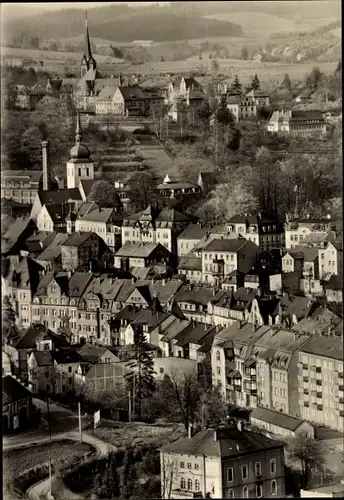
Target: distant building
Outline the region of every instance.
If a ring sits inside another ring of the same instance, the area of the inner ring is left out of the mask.
[[[166,478],[172,481],[170,498],[176,499],[183,498],[261,498],[283,497],[285,495],[284,456],[283,444],[268,438],[262,434],[255,433],[245,429],[229,428],[224,427],[213,430],[202,430],[193,436],[190,429],[189,436],[160,448],[162,498],[166,498],[165,489]]]
[[[304,244],[302,243],[312,236],[320,235],[323,242],[320,246],[325,247],[326,245],[326,239],[330,237],[335,239],[336,231],[336,221],[329,218],[312,218],[308,216],[304,218],[296,218],[292,220],[288,220],[284,225],[285,233],[285,249],[291,249]]]
[[[255,425],[273,434],[280,436],[290,437],[307,436],[314,439],[314,429],[312,425],[306,421],[289,415],[286,415],[280,412],[261,407],[258,407],[253,409],[252,413],[250,415],[250,422]]]
[[[195,183],[183,180],[177,181],[178,180],[173,180],[167,175],[166,175],[163,182],[156,187],[158,195],[162,200],[179,202],[182,203],[187,203],[188,200],[191,199],[195,201],[200,198],[202,193],[202,189],[200,185]]]
[[[268,132],[280,134],[289,134],[293,136],[305,137],[308,136],[315,136],[320,137],[326,133],[326,123],[322,111],[313,111],[293,110],[285,111],[274,111],[267,125]]]
[[[1,199],[13,200],[19,203],[29,204],[33,204],[36,198],[37,192],[43,188],[43,172],[39,170],[38,171],[20,170],[17,171],[13,170],[1,171]],[[54,177],[50,175],[49,178],[51,190],[52,189],[58,190],[58,182]]]
[[[10,374],[2,378],[2,390],[3,394],[2,405],[2,425],[4,434],[8,433],[8,431],[15,431],[27,429],[30,423],[32,423],[34,415],[34,406],[32,402],[32,393],[28,390],[13,377]]]
[[[268,94],[260,90],[255,90],[253,89],[244,96],[239,93],[231,93],[230,91],[226,98],[227,107],[231,112],[237,121],[244,119],[248,119],[257,116],[259,109],[266,107],[270,105],[270,98]]]
[[[268,250],[276,248],[280,248],[284,246],[284,230],[282,225],[275,216],[269,216],[268,214],[260,213],[253,214],[238,214],[233,216],[227,223],[227,228],[229,233],[235,233],[242,236],[248,240],[253,242],[263,250]]]

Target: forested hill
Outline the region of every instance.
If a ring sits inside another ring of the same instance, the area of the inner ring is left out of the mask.
[[[214,19],[206,19],[195,13],[175,11],[169,8],[151,8],[131,9],[125,5],[115,6],[101,7],[89,10],[89,25],[91,36],[110,40],[116,42],[130,42],[134,40],[172,41],[215,36],[243,36],[244,34],[241,26],[230,22]],[[18,36],[24,31],[43,39],[54,39],[74,37],[80,35],[84,29],[84,9],[63,9],[52,12],[47,12],[31,17],[6,22],[5,37],[6,43]]]

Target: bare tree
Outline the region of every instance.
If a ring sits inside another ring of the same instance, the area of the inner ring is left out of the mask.
[[[299,436],[292,440],[287,447],[292,460],[298,462],[298,464],[301,468],[301,488],[307,488],[313,471],[318,471],[323,468],[325,463],[324,450],[322,443],[306,436]]]
[[[169,454],[165,454],[163,450],[161,453],[161,465],[160,463],[161,471],[161,497],[167,500],[171,498],[172,491],[174,482],[177,475],[178,466],[177,462],[175,458]]]
[[[177,403],[185,429],[188,431],[189,425],[195,422],[197,409],[199,398],[200,387],[198,383],[197,370],[187,370],[189,371],[177,372],[172,372],[170,377],[173,389],[172,394],[173,397]]]

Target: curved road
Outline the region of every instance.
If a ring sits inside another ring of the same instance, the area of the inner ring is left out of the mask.
[[[82,437],[82,441],[95,447],[99,457],[106,455],[111,451],[115,451],[116,447],[93,436],[83,433]],[[44,496],[49,499],[49,478],[47,478],[37,483],[36,483],[29,488],[26,493],[29,498],[33,500],[36,500]],[[64,483],[59,479],[59,494],[58,498],[61,499],[81,500],[83,497],[70,491]],[[55,436],[54,440],[61,439],[69,439],[79,441],[80,436],[78,432],[69,432],[71,433],[66,433],[59,436]],[[56,479],[53,475],[52,480]]]

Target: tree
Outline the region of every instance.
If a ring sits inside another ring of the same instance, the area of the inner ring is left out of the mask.
[[[149,346],[145,335],[143,331],[143,327],[139,326],[135,328],[134,335],[133,358],[128,364],[128,367],[132,368],[132,375],[129,379],[132,392],[135,399],[135,412],[137,408],[138,417],[141,418],[142,412],[142,403],[144,398],[149,397],[154,393],[155,388],[153,352]]]
[[[292,87],[290,79],[288,74],[287,73],[284,77],[283,84],[283,88],[288,91],[289,95],[291,93]]]
[[[314,67],[309,75],[306,75],[305,84],[306,82],[306,87],[311,90],[317,90],[323,77],[323,74],[318,67]]]
[[[252,80],[251,87],[254,90],[259,90],[260,88],[260,82],[258,78],[257,74],[255,74]]]
[[[111,182],[107,181],[99,180],[92,185],[91,190],[89,196],[89,200],[97,203],[100,208],[114,208],[114,207],[118,208],[120,204],[120,200],[115,188]]]
[[[184,427],[188,432],[189,425],[193,425],[196,420],[196,415],[198,403],[200,395],[200,387],[198,383],[197,374],[196,370],[187,370],[189,371],[177,372],[173,372],[169,378],[171,385],[171,396],[177,404]]]
[[[131,204],[134,211],[138,211],[143,210],[150,204],[154,203],[156,199],[156,194],[155,189],[156,183],[156,179],[151,171],[146,171],[135,174],[131,177],[128,183],[129,187],[129,195],[131,200]]]
[[[242,92],[242,86],[239,80],[238,75],[235,75],[235,76],[234,80],[231,85],[231,90],[233,90],[237,92]]]
[[[195,421],[200,424],[202,429],[210,427],[215,427],[219,425],[224,422],[227,414],[226,407],[224,401],[220,392],[217,388],[211,388],[204,392],[202,391],[196,412],[196,416]]]
[[[17,316],[17,315],[11,302],[10,298],[6,295],[5,295],[2,300],[2,340],[4,341],[11,329],[15,324]]]
[[[313,470],[319,470],[324,467],[325,462],[324,449],[322,443],[311,438],[301,435],[291,441],[287,447],[287,449],[291,455],[292,459],[298,461],[301,468],[301,489],[307,489],[311,476]]]
[[[212,114],[212,113],[208,99],[204,99],[202,105],[199,110],[198,108],[197,114],[203,125],[206,130],[210,129],[209,128],[209,121]]]
[[[213,79],[217,78],[219,72],[220,66],[217,60],[215,59],[213,59],[211,65],[211,71],[212,77]]]
[[[247,47],[243,47],[241,51],[241,59],[246,60],[248,59],[248,51]]]
[[[172,490],[176,475],[178,474],[178,464],[176,459],[170,454],[166,454],[162,451],[162,458],[160,466],[161,468],[161,497],[168,500],[171,498]]]

